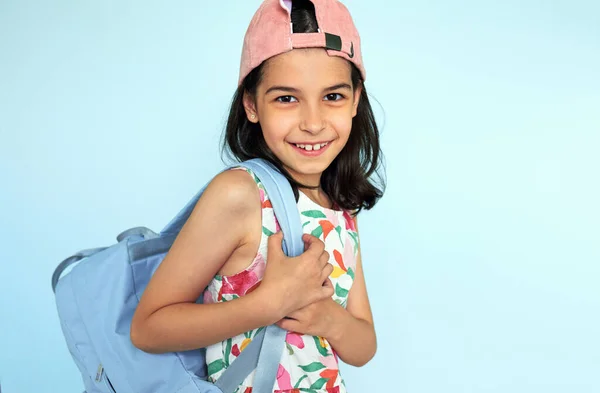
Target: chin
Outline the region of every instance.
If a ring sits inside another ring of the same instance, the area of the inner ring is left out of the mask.
[[[325,170],[326,170],[330,163],[330,161],[325,161],[327,162],[321,161],[323,162],[302,162],[304,163],[297,162],[289,168],[295,173],[302,176],[315,177],[320,177]]]

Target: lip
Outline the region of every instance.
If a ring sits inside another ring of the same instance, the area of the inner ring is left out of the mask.
[[[300,154],[309,157],[315,157],[319,156],[325,152],[329,147],[332,143],[332,141],[326,142],[328,141],[322,141],[324,142],[305,143],[308,144],[326,143],[328,144],[318,150],[314,150],[308,151],[302,148],[297,147],[295,143],[289,143],[293,149],[299,153]],[[304,143],[298,143],[301,144],[306,144]]]

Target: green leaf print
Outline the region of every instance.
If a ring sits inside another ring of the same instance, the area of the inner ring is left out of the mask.
[[[222,370],[225,368],[225,364],[223,360],[219,359],[211,363],[207,366],[208,375],[213,375]]]
[[[358,247],[358,235],[356,233],[352,232],[348,232],[352,239],[353,239],[354,243],[354,251],[356,254]]]
[[[318,210],[309,210],[301,213],[302,215],[313,218],[327,218],[325,214],[322,212]]]
[[[328,353],[327,349],[322,347],[318,336],[313,336],[316,346],[319,352],[322,356],[327,356],[328,354]]]
[[[336,284],[336,287],[335,292],[338,297],[342,297],[343,298],[347,296],[349,291],[339,286],[339,284]]]
[[[270,230],[263,226],[262,229],[264,234],[268,236],[272,236],[274,233],[270,231]]]
[[[343,243],[341,235],[341,233],[342,229],[341,226],[337,226],[335,229],[338,234],[340,241],[340,243],[344,244]]]
[[[302,227],[304,228],[306,225],[310,224],[310,221],[306,221],[308,222],[303,223]]]
[[[232,338],[229,338],[227,341],[225,352],[225,364],[228,368],[229,366],[229,358],[231,354],[232,348]]]
[[[298,365],[303,371],[308,372],[314,372],[322,369],[326,367],[321,363],[319,362],[314,362],[310,364],[305,366]]]
[[[353,281],[355,278],[354,272],[352,268],[348,268],[347,273],[352,279]]]
[[[286,342],[286,345],[289,355],[293,355],[294,353],[293,349],[290,345],[290,344]]]
[[[303,375],[297,382],[294,387],[296,389],[298,389],[301,383],[304,379],[308,377],[308,375]]]
[[[314,389],[316,390],[320,389],[326,384],[327,380],[328,379],[322,378],[320,378],[311,385],[310,389]]]
[[[315,236],[316,238],[320,238],[320,237],[323,233],[323,228],[319,225],[312,231],[311,235]]]

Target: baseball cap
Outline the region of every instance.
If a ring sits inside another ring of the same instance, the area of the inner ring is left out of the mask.
[[[318,25],[318,33],[293,33],[291,17],[292,0],[264,0],[254,15],[245,34],[240,65],[239,85],[252,70],[271,57],[290,51],[296,48],[324,48],[330,56],[338,56],[346,59],[356,65],[363,79],[367,77],[362,58],[360,37],[348,9],[338,0],[312,0]]]

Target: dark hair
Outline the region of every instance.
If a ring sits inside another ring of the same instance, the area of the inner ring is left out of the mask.
[[[321,176],[321,186],[335,206],[358,213],[362,209],[371,209],[382,196],[386,184],[379,172],[381,156],[378,127],[371,107],[361,74],[357,67],[350,63],[352,67],[351,76],[353,87],[363,86],[356,115],[353,119],[351,132],[346,145]],[[223,151],[239,162],[254,158],[263,158],[275,165],[289,180],[298,199],[298,187],[310,188],[294,180],[267,146],[259,123],[252,123],[247,118],[243,102],[244,91],[253,96],[262,79],[263,63],[248,74],[234,94],[223,141]],[[317,32],[318,27],[313,3],[307,0],[294,0],[291,15],[294,32],[310,33]],[[379,184],[375,183],[371,177],[378,177]]]

